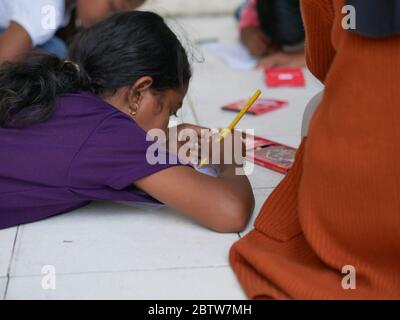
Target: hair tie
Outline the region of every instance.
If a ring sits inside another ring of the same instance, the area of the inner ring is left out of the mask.
[[[86,85],[93,85],[93,81],[91,77],[83,67],[82,67],[77,63],[70,60],[65,60],[63,64],[64,66],[70,64],[68,65],[72,65],[77,73],[77,77]]]
[[[73,65],[73,66],[79,74],[81,72],[81,68],[80,68],[79,64],[76,63],[70,60],[65,60],[64,62],[64,66],[65,64],[69,64]]]

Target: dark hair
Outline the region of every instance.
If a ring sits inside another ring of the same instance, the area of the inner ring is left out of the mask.
[[[44,121],[50,117],[56,105],[56,99],[60,94],[88,91],[98,95],[108,92],[112,92],[122,87],[132,84],[141,77],[146,76],[152,77],[153,83],[152,89],[159,91],[167,89],[175,89],[188,85],[191,75],[190,65],[185,50],[175,35],[160,16],[155,13],[135,11],[137,12],[119,13],[78,34],[71,46],[69,56],[70,61],[62,61],[53,55],[33,53],[19,63],[5,63],[0,68],[0,127],[9,128],[20,128]]]
[[[301,13],[300,4],[300,0],[259,0],[257,3],[257,9],[262,29],[275,44],[282,45],[296,45],[304,41],[305,37],[305,33]]]

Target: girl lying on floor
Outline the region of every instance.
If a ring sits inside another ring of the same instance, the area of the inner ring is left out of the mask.
[[[62,61],[53,55],[32,55],[21,62],[4,64],[0,72],[0,229],[34,221],[79,208],[94,200],[128,201],[142,203],[163,203],[179,211],[201,224],[219,232],[237,232],[245,227],[254,205],[254,199],[248,179],[243,175],[236,175],[236,170],[241,164],[220,164],[218,178],[204,175],[180,163],[150,164],[146,157],[147,150],[155,141],[147,141],[147,133],[154,129],[168,130],[169,118],[180,109],[191,78],[191,70],[186,52],[175,35],[157,14],[146,12],[130,12],[117,14],[79,34],[70,50],[69,61]]]

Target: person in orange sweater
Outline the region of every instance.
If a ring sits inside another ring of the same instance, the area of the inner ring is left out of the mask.
[[[400,156],[398,144],[400,140],[400,96],[398,76],[400,72],[400,8],[395,6],[396,0],[302,0],[302,7],[306,30],[306,53],[308,66],[313,74],[326,85],[320,102],[311,120],[308,132],[301,145],[293,168],[264,204],[251,232],[233,246],[230,253],[231,265],[248,297],[256,299],[400,299],[400,166],[397,160]],[[357,12],[356,29],[348,29],[346,22],[352,16],[343,14],[343,10],[348,13]]]

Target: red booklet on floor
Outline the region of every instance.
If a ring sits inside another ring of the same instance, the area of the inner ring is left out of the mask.
[[[261,166],[281,173],[286,174],[292,166],[294,162],[297,149],[292,147],[288,146],[266,139],[259,137],[250,137],[248,136],[246,140],[246,145],[247,151],[246,158]]]
[[[302,69],[294,68],[273,68],[271,69],[265,69],[265,79],[267,86],[274,87],[288,86],[291,87],[305,87],[305,80],[304,73]]]
[[[288,105],[288,101],[273,99],[259,98],[249,110],[247,113],[253,114],[258,116],[267,113],[281,108]],[[241,101],[234,102],[222,107],[225,110],[233,111],[237,112],[241,111],[247,101],[243,100],[239,100]]]

